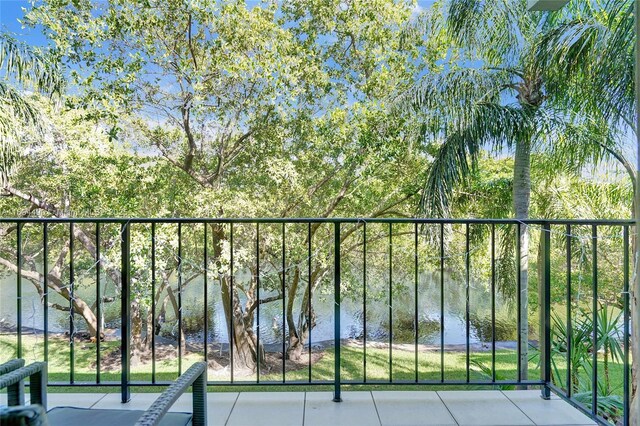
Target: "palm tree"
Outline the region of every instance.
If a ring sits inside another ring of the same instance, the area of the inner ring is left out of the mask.
[[[553,29],[547,32],[539,44],[537,51],[538,60],[543,64],[554,64],[557,73],[549,76],[549,84],[565,95],[560,99],[568,108],[578,108],[603,117],[612,127],[628,129],[635,136],[640,129],[636,128],[637,106],[635,102],[634,79],[635,50],[634,5],[638,11],[639,6],[633,0],[573,1],[565,12],[548,18],[553,24]],[[638,283],[636,279],[631,299],[632,321],[631,347],[633,356],[632,400],[630,409],[632,425],[640,423],[640,402],[637,385],[640,372],[637,360],[640,359],[640,310],[638,298]],[[611,153],[625,168],[633,184],[635,197],[632,210],[637,218],[640,207],[640,177],[625,157],[622,150],[618,149]],[[634,240],[634,251],[637,259],[640,245]]]
[[[428,73],[415,86],[404,102],[424,113],[423,128],[427,139],[440,141],[428,172],[421,203],[422,213],[433,216],[450,216],[450,199],[456,186],[464,182],[476,165],[479,153],[486,147],[498,153],[512,152],[514,156],[513,177],[513,212],[517,219],[527,219],[529,214],[531,186],[530,171],[533,150],[547,152],[571,166],[580,167],[589,161],[599,160],[615,141],[615,136],[609,128],[591,118],[555,108],[545,90],[545,77],[549,71],[541,67],[535,57],[536,41],[543,35],[545,15],[528,13],[525,1],[499,0],[450,0],[435,16],[446,16],[433,28],[449,37],[454,48],[448,53],[450,58],[439,72]],[[519,334],[522,344],[520,355],[521,376],[524,381],[528,376],[528,264],[529,240],[527,227],[523,224],[520,228],[520,291]]]
[[[42,53],[19,42],[7,34],[0,34],[0,184],[4,186],[15,163],[18,133],[20,129],[28,126],[40,130],[41,121],[38,112],[29,100],[29,97],[25,94],[25,90],[34,90],[52,95],[60,95],[64,86],[64,80],[57,66],[46,59]]]

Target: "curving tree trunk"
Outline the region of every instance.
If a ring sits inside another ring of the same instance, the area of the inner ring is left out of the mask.
[[[143,320],[139,298],[134,298],[131,302],[131,349],[132,353],[131,362],[133,366],[140,364],[142,355],[146,352],[147,347],[145,344],[142,333],[143,329]]]
[[[77,296],[73,297],[73,306],[74,314],[80,315],[86,323],[88,331],[91,337],[97,338],[98,332],[98,321],[91,307],[84,300]],[[49,289],[53,290],[67,301],[71,301],[71,295],[68,289],[62,281],[60,277],[60,269],[57,264],[47,275]],[[45,290],[42,286],[44,279],[44,275],[33,269],[27,269],[23,267],[19,269],[21,276],[33,284],[42,298]],[[2,265],[14,273],[18,273],[18,265],[0,256],[0,265]],[[55,303],[50,306],[61,311],[69,311],[69,306],[63,306]],[[66,254],[66,249],[59,258]],[[102,329],[99,334],[102,335]]]
[[[259,352],[262,358],[262,351],[258,351],[257,338],[253,330],[253,314],[246,315],[242,310],[237,291],[235,288],[231,291],[229,279],[224,278],[221,283],[222,287],[222,303],[224,308],[227,328],[230,344],[233,348],[233,356],[234,368],[245,369],[255,371]],[[233,328],[229,325],[233,323]]]
[[[318,268],[312,272],[311,283],[307,282],[302,300],[300,304],[301,310],[296,323],[293,312],[294,300],[300,280],[299,268],[296,268],[294,278],[291,286],[289,292],[286,317],[289,331],[289,336],[287,352],[287,358],[296,361],[300,361],[304,350],[304,346],[308,339],[310,330],[316,325],[316,315],[312,305],[310,306],[309,301],[310,293],[315,287],[314,283],[319,282],[318,278],[319,272]]]
[[[232,287],[231,281],[226,276],[220,279],[222,304],[224,309],[230,346],[233,350],[233,358],[234,368],[256,371],[258,356],[263,363],[264,357],[264,351],[262,346],[258,347],[258,340],[253,328],[254,312],[248,306],[256,306],[258,302],[252,294],[247,294],[247,308],[243,311],[238,294],[237,286]],[[211,224],[214,244],[213,254],[217,267],[221,268],[222,243],[226,238],[223,226],[219,224]]]

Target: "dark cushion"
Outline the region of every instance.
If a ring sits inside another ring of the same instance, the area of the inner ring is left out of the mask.
[[[121,426],[134,425],[144,412],[143,410],[88,409],[72,407],[58,407],[51,410],[47,413],[50,426]],[[160,423],[161,426],[186,426],[191,424],[192,413],[170,412],[163,417]]]
[[[28,406],[0,407],[0,425],[5,426],[47,426],[47,416],[43,407],[37,404],[33,404]]]

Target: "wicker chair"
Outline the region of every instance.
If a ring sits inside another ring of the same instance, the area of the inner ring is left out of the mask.
[[[24,366],[25,362],[21,359],[13,359],[15,360],[10,360],[10,361],[3,364],[0,364],[0,375],[2,375],[15,370]]]
[[[7,388],[8,407],[0,407],[0,425],[5,426],[18,426],[59,425],[64,426],[89,425],[93,426],[112,425],[124,426],[129,425],[144,426],[159,425],[165,426],[182,425],[205,426],[207,422],[206,385],[207,364],[203,362],[194,364],[160,395],[147,411],[121,410],[87,409],[68,407],[57,407],[47,412],[46,390],[47,378],[46,363],[39,362],[23,367],[24,360],[13,360],[0,366],[0,389]],[[193,413],[168,413],[169,407],[192,385],[193,405]],[[29,376],[31,405],[25,406],[24,391],[24,380]]]

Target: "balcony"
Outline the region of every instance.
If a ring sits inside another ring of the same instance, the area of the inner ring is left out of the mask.
[[[296,425],[345,425],[350,426],[397,425],[596,425],[595,421],[555,395],[547,401],[541,399],[539,390],[521,391],[475,391],[351,391],[343,393],[343,401],[338,404],[332,402],[332,392],[208,392],[208,425],[240,426],[258,424],[267,426]],[[133,393],[129,403],[122,403],[119,394],[109,393],[49,393],[49,408],[72,405],[78,407],[102,409],[132,409],[145,410],[158,397],[159,393]],[[170,411],[190,412],[192,407],[190,395],[183,395]]]
[[[381,219],[2,219],[7,229],[0,258],[4,273],[0,311],[2,322],[0,362],[13,357],[49,362],[49,390],[73,393],[51,393],[50,405],[145,408],[159,390],[195,361],[208,361],[210,424],[444,424],[628,424],[630,369],[629,346],[629,307],[630,221]]]

